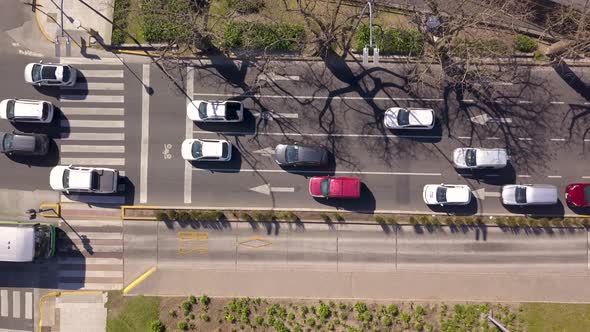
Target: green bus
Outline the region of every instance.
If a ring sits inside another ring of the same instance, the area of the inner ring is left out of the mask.
[[[56,231],[54,225],[46,223],[14,222],[0,221],[0,261],[11,262],[31,262],[35,260],[54,256],[56,249]]]

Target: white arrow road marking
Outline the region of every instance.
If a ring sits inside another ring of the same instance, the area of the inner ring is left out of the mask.
[[[279,75],[274,73],[270,73],[268,74],[264,74],[259,77],[260,80],[273,81],[285,80],[294,81],[298,81],[300,80],[300,76]]]
[[[479,188],[481,189],[473,190],[472,192],[474,196],[478,199],[480,199],[484,200],[486,196],[489,197],[501,197],[501,193],[499,192],[487,192],[486,193],[485,188]]]
[[[266,184],[255,187],[249,189],[249,190],[263,194],[268,195],[270,195],[272,191],[273,192],[293,192],[295,191],[293,187],[273,187],[269,184]]]
[[[292,119],[297,119],[299,114],[295,113],[279,113],[272,111],[269,112],[257,113],[254,114],[255,117],[259,117],[264,114],[265,119],[279,119],[283,118]]]
[[[263,149],[253,151],[253,153],[261,154],[262,155],[267,156],[271,157],[270,156],[274,155],[275,148],[268,147]]]
[[[484,125],[488,122],[505,123],[512,123],[512,119],[510,118],[496,117],[498,118],[492,117],[484,113],[470,118],[470,121],[475,123],[477,124]]]

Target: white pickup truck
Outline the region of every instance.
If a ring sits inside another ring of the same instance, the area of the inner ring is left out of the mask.
[[[117,192],[119,175],[118,170],[106,168],[94,168],[70,166],[65,166],[61,165],[53,168],[50,173],[50,184],[51,188],[58,191],[94,193],[107,194]]]
[[[237,101],[213,101],[193,100],[187,104],[187,115],[189,119],[199,122],[239,122],[243,121],[244,115],[243,106],[241,102]]]

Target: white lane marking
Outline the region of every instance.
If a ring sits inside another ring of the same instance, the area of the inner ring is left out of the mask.
[[[77,83],[73,86],[61,87],[61,90],[124,90],[124,83],[115,83],[93,82],[85,82],[83,83]]]
[[[61,158],[60,163],[67,165],[80,165],[85,166],[89,165],[96,166],[121,166],[125,165],[125,158],[96,158]]]
[[[103,115],[124,116],[124,108],[105,108],[83,107],[61,107],[60,110],[63,114],[68,115]]]
[[[97,271],[91,270],[87,271],[83,270],[63,270],[59,272],[59,277],[90,277],[101,278],[99,277],[108,278],[123,278],[123,271],[108,271],[110,270],[102,271]]]
[[[480,199],[485,200],[486,197],[501,197],[501,193],[499,192],[494,192],[486,191],[485,188],[479,188],[481,189],[473,190],[472,191],[473,195],[477,198]]]
[[[85,140],[94,141],[100,140],[111,141],[121,141],[125,139],[125,133],[61,133],[61,139],[68,141],[87,141]]]
[[[248,190],[252,191],[267,195],[270,195],[272,191],[273,192],[290,193],[295,192],[295,188],[291,187],[274,187],[269,184],[265,184],[251,188]]]
[[[565,104],[565,102],[559,101],[551,101],[550,104],[561,104],[559,105],[564,104]]]
[[[590,105],[590,102],[584,102],[584,105]]]
[[[280,75],[273,73],[268,73],[270,74],[266,74],[260,75],[259,79],[261,80],[274,81],[286,80],[293,81],[298,81],[300,80],[300,76],[291,76],[285,75],[287,76]]]
[[[126,148],[122,145],[111,146],[107,145],[72,145],[62,144],[60,147],[60,152],[81,152],[104,153],[124,153]]]
[[[583,179],[590,179],[590,176],[582,176]]]
[[[299,136],[322,137],[373,137],[404,138],[429,138],[433,139],[440,138],[440,136],[413,136],[409,135],[377,134],[334,134],[312,133],[290,133],[286,132],[274,133],[261,132],[257,135],[268,136]],[[243,135],[254,135],[254,132],[216,132],[196,130],[192,132],[195,134],[202,134]]]
[[[530,141],[533,139],[531,138],[523,138],[522,137],[518,138],[519,140],[524,141]]]
[[[123,263],[123,260],[120,258],[102,258],[80,257],[62,257],[58,256],[58,261],[59,265],[83,264],[86,265],[119,265]]]
[[[264,112],[265,116],[269,116],[273,119],[279,119],[283,118],[296,119],[299,117],[297,113],[282,113],[268,112]],[[259,117],[263,114],[259,113],[255,113],[254,115],[255,117]]]
[[[82,102],[105,103],[124,103],[124,96],[120,95],[119,96],[115,95],[61,95],[59,99],[61,103],[62,102]]]
[[[521,104],[529,104],[533,103],[531,101],[523,100],[518,100],[518,103]]]
[[[13,308],[12,317],[15,318],[20,318],[20,291],[14,291],[12,292]]]
[[[487,114],[482,114],[478,115],[471,117],[470,116],[470,121],[477,124],[484,125],[488,123],[488,122],[503,123],[512,123],[512,118],[498,117],[492,117]]]
[[[61,64],[68,64],[72,65],[81,64],[109,65],[123,65],[123,60],[119,58],[113,57],[96,58],[76,57],[63,57],[59,59]]]
[[[192,201],[192,173],[191,166],[188,162],[184,162],[184,192],[183,190],[184,197],[184,203],[189,205]],[[186,104],[191,103],[190,97],[194,96],[194,67],[190,66],[187,66],[187,76],[186,81],[187,79],[186,94],[187,92]],[[185,138],[190,139],[193,137],[192,132],[192,122],[185,116]]]
[[[207,93],[193,93],[193,96],[197,97],[206,96],[220,97],[233,98],[237,97],[246,98],[289,98],[300,99],[323,100],[331,99],[350,100],[378,100],[411,101],[444,101],[444,99],[438,98],[403,98],[381,97],[366,97],[344,96],[312,96],[298,95],[294,96],[288,95],[272,95],[250,94],[241,95],[231,94]]]
[[[362,171],[338,171],[334,172],[326,171],[299,170],[298,170],[297,169],[297,173],[312,174],[347,174],[370,175],[396,175],[419,176],[441,176],[441,173],[422,173],[400,172],[384,172]],[[246,172],[269,173],[284,173],[284,170],[258,169],[233,169],[197,168],[193,168],[192,171],[203,172]]]
[[[498,140],[501,138],[497,137],[488,137],[485,139],[490,140]]]
[[[9,309],[8,302],[8,290],[3,289],[1,290],[0,291],[0,315],[3,317],[7,317],[8,315],[8,307]]]
[[[79,73],[80,71],[84,77],[103,78],[123,78],[124,72],[123,70],[94,70],[82,69],[78,69]]]
[[[584,142],[590,142],[590,139],[584,139]]]
[[[32,313],[33,309],[33,296],[32,292],[25,292],[25,319],[32,319],[33,315]]]
[[[72,120],[62,119],[60,122],[61,127],[75,127],[96,128],[124,128],[124,120]]]
[[[41,58],[45,56],[44,55],[40,53],[35,52],[28,50],[26,50],[18,49],[18,53],[21,55],[32,57],[37,57]]]
[[[466,99],[462,100],[462,102],[471,103],[476,102],[472,99]]]
[[[471,139],[471,137],[467,136],[460,136],[457,138],[462,139]]]
[[[140,181],[140,203],[147,203],[148,168],[149,136],[149,102],[150,96],[144,86],[142,86],[142,120],[141,134]],[[150,64],[144,64],[143,66],[142,77],[144,85],[149,87],[150,81]]]
[[[562,178],[562,176],[558,175],[549,175],[546,177],[551,178]]]
[[[566,141],[566,139],[564,138],[552,138],[549,140],[554,141]]]
[[[75,202],[95,204],[121,204],[125,203],[125,196],[120,196],[94,195],[84,195],[72,194],[67,196],[65,195],[61,195],[61,202]],[[85,234],[90,238],[103,239],[111,239],[118,238],[122,235],[119,233],[95,233],[89,232]]]
[[[532,176],[524,174],[522,175],[517,175],[517,177],[525,178],[529,178]]]

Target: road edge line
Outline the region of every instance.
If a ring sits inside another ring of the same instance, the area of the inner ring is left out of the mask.
[[[154,266],[140,276],[129,284],[129,285],[122,290],[123,295],[127,295],[127,293],[137,286],[146,279],[152,274],[156,271],[156,267]]]

